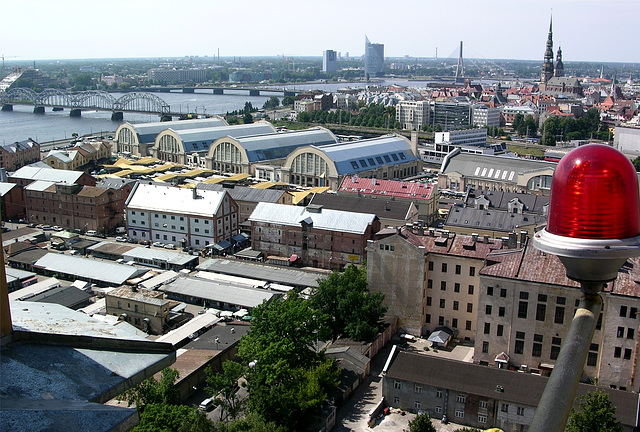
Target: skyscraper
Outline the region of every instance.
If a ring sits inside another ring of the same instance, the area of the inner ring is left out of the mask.
[[[331,73],[336,72],[337,68],[337,58],[336,51],[332,50],[323,51],[323,66],[322,71],[326,73]]]
[[[365,77],[367,78],[383,76],[384,71],[384,44],[371,43],[365,35]]]
[[[541,82],[544,84],[551,78],[554,76],[553,51],[552,23],[552,19],[551,17],[547,43],[546,44],[546,48],[544,56],[544,60],[542,68],[541,78]]]

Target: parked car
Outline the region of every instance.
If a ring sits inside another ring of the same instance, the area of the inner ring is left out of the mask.
[[[165,245],[161,242],[154,242],[153,245],[155,247],[163,248],[164,246]]]
[[[171,249],[175,250],[176,248],[174,244],[169,243],[169,244],[164,245],[164,248],[167,249]]]
[[[213,398],[207,398],[200,403],[198,407],[199,410],[207,412],[215,407],[215,399]]]
[[[53,230],[58,232],[63,231],[63,228],[62,228],[58,226],[53,226],[52,228]]]
[[[86,230],[86,235],[89,236],[95,236],[97,235],[97,231],[93,230],[88,230],[87,232]]]
[[[127,242],[127,237],[122,236],[119,236],[115,237],[115,239],[117,242]]]
[[[49,225],[44,225],[40,228],[45,231],[49,231],[53,229],[54,228]]]

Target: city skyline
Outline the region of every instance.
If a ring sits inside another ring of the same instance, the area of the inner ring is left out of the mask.
[[[461,0],[454,11],[446,4],[410,0],[394,5],[380,1],[340,3],[336,0],[327,0],[320,9],[315,4],[282,0],[265,3],[249,0],[241,8],[230,2],[195,0],[178,9],[169,1],[138,0],[134,2],[115,0],[108,5],[76,0],[49,2],[42,0],[25,0],[6,7],[12,19],[5,21],[0,29],[0,52],[9,61],[64,59],[179,57],[192,55],[215,57],[219,52],[222,57],[321,56],[324,50],[331,49],[356,59],[364,54],[363,37],[385,45],[385,57],[404,57],[434,58],[437,49],[439,58],[457,57],[459,42],[464,41],[464,58],[495,59],[542,60],[551,13],[554,21],[554,49],[562,47],[565,62],[578,61],[640,63],[638,52],[628,48],[636,38],[632,23],[640,19],[640,3],[630,0],[487,1],[480,8],[477,2]]]

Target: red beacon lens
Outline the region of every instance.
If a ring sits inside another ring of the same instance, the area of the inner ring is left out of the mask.
[[[559,163],[554,173],[552,182],[547,231],[556,235],[574,238],[595,239],[625,239],[640,235],[640,203],[637,174],[633,165],[621,152],[609,146],[598,144],[591,144],[579,147],[566,155]]]

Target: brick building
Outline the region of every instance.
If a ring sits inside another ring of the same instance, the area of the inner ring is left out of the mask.
[[[10,172],[32,163],[40,161],[40,145],[30,138],[26,140],[0,146],[0,167]]]

